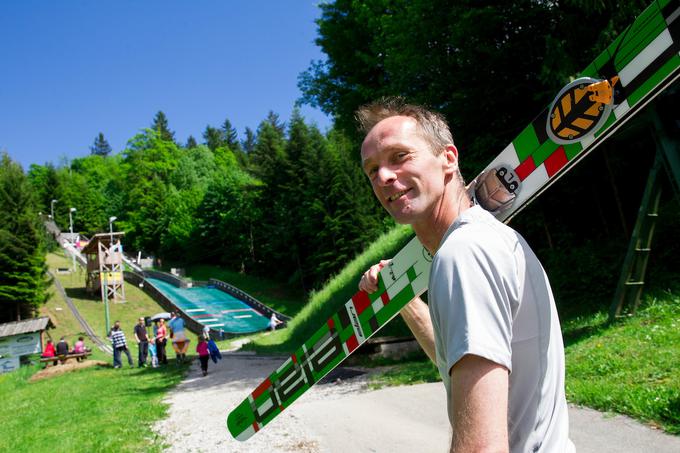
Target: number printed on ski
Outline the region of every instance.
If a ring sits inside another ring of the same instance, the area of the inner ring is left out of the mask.
[[[680,0],[656,0],[603,52],[583,71],[580,77],[563,88],[552,103],[507,146],[470,184],[470,189],[477,202],[490,211],[499,219],[506,222],[575,165],[582,158],[604,141],[655,97],[677,79],[680,73]],[[362,291],[358,292],[288,359],[267,378],[240,404],[228,415],[227,424],[231,435],[241,441],[246,440],[270,422],[395,316],[410,300],[426,291],[432,258],[415,237],[405,246],[379,274],[379,290],[370,295]]]

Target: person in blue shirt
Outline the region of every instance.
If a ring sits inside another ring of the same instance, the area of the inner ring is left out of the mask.
[[[171,319],[168,324],[171,330],[172,344],[176,354],[176,359],[178,363],[183,363],[186,358],[186,353],[188,349],[190,340],[186,337],[184,320],[179,316],[177,312],[172,312]]]

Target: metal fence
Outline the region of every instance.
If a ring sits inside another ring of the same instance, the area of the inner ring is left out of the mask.
[[[284,322],[280,327],[286,327],[286,324],[291,318],[276,311],[265,305],[250,295],[236,287],[220,280],[210,278],[209,284],[229,294],[245,303],[256,311],[258,311],[267,317],[271,317],[272,314],[276,314],[277,318]]]

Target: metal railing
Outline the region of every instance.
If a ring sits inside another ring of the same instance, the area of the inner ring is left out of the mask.
[[[265,316],[269,318],[274,313],[280,320],[284,322],[281,327],[286,327],[286,324],[291,318],[276,311],[265,305],[247,293],[236,287],[220,280],[211,278],[208,283],[238,299]]]

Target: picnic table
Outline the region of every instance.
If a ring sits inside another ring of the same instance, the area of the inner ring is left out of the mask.
[[[92,351],[86,351],[82,353],[72,353],[66,354],[56,355],[52,357],[40,357],[40,363],[45,363],[47,368],[50,362],[54,363],[58,361],[63,364],[70,359],[76,359],[79,361],[82,359],[87,357],[92,354]]]

